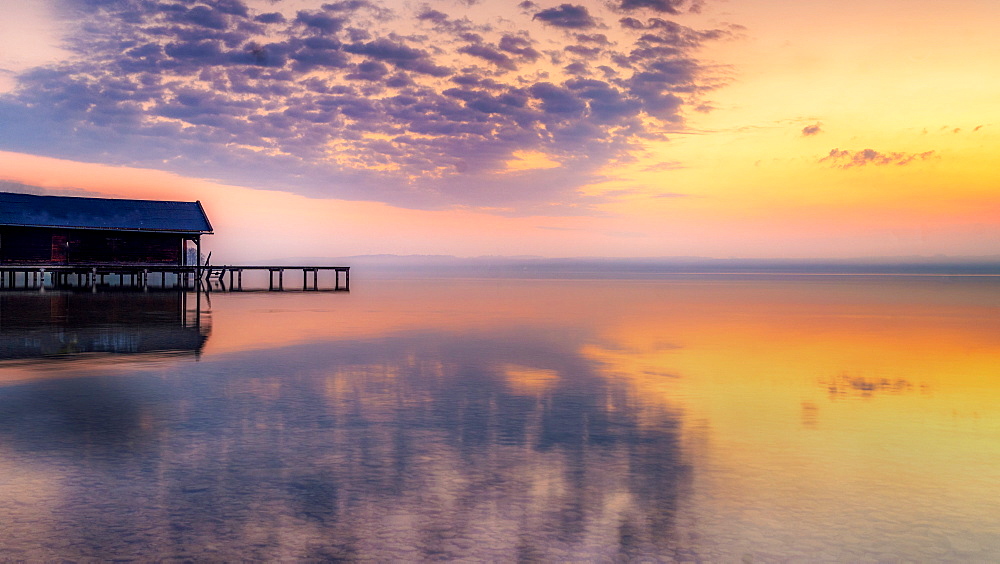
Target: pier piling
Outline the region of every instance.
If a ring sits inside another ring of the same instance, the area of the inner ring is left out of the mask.
[[[285,266],[263,265],[189,266],[147,264],[139,265],[107,264],[64,265],[30,265],[0,264],[0,289],[33,289],[44,290],[47,286],[53,288],[85,288],[95,291],[100,286],[130,287],[147,291],[151,288],[177,288],[192,289],[197,285],[210,282],[214,276],[225,290],[223,282],[228,273],[229,291],[243,291],[243,271],[268,271],[268,291],[284,291],[284,271],[289,270],[302,270],[302,291],[320,291],[320,271],[332,271],[334,277],[332,291],[350,291],[350,267],[336,266]]]

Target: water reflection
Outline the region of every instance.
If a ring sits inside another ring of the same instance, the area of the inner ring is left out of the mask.
[[[0,361],[49,358],[67,358],[97,353],[123,355],[176,352],[197,354],[201,351],[210,331],[210,319],[202,316],[199,304],[200,294],[179,291],[139,292],[0,292]]]
[[[1000,397],[995,361],[1000,351],[996,282],[697,280],[665,281],[431,281],[425,286],[367,283],[347,295],[213,295],[213,333],[201,356],[154,355],[123,366],[110,354],[89,362],[64,363],[57,374],[42,365],[0,364],[0,455],[0,513],[4,520],[3,553],[21,559],[381,560],[598,561],[637,560],[992,560],[1000,555],[1000,418],[991,407]],[[31,369],[49,375],[31,380],[3,376]]]
[[[192,365],[153,386],[147,378],[70,380],[7,390],[0,400],[0,440],[15,452],[5,453],[8,460],[44,459],[63,484],[63,497],[51,500],[52,518],[42,522],[47,538],[56,530],[62,552],[85,547],[84,558],[111,558],[123,550],[140,558],[213,554],[220,558],[338,558],[376,555],[379,559],[448,558],[550,559],[670,554],[679,548],[672,534],[674,516],[690,472],[680,454],[676,418],[664,410],[660,426],[641,425],[627,409],[627,390],[602,378],[566,344],[541,335],[488,333],[457,338],[450,334],[407,334],[370,342],[303,344],[265,351],[250,351]],[[540,360],[535,367],[561,376],[542,392],[533,394],[507,385],[506,365]],[[37,552],[26,542],[18,547],[27,556],[66,554]]]

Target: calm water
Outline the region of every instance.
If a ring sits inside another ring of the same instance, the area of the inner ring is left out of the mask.
[[[991,278],[677,277],[663,280],[356,280],[351,293],[212,293],[209,298],[171,294],[0,293],[0,554],[4,559],[413,560],[573,561],[660,560],[998,561],[1000,545],[1000,281]]]

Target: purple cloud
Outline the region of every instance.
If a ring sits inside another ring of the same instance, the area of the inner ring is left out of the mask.
[[[802,136],[813,136],[818,134],[822,131],[820,122],[812,125],[807,126],[802,129]]]
[[[592,43],[603,46],[610,46],[611,43],[605,34],[585,34],[581,33],[579,34],[575,34],[576,39],[581,43]]]
[[[334,33],[341,30],[344,26],[346,19],[341,17],[334,17],[321,12],[312,12],[303,10],[298,12],[295,19],[296,22],[304,26],[310,31],[329,34]]]
[[[589,31],[614,13],[605,6],[563,4],[546,9],[527,1],[520,5],[531,13],[507,14],[516,21],[507,27],[451,17],[436,6],[424,5],[411,12],[393,12],[370,0],[345,0],[288,9],[278,2],[259,13],[238,0],[202,0],[191,2],[65,0],[79,16],[66,41],[76,56],[19,74],[17,90],[0,96],[0,148],[77,159],[159,168],[253,186],[284,189],[313,196],[376,200],[404,206],[431,208],[461,206],[508,210],[509,214],[556,213],[550,202],[565,202],[562,213],[586,213],[600,200],[578,194],[578,186],[593,181],[601,168],[614,159],[626,159],[665,127],[680,128],[682,108],[715,83],[693,54],[703,43],[726,37],[726,30],[697,30],[660,19],[624,19],[613,44],[606,35]],[[510,172],[508,165],[519,151],[537,151],[564,165],[558,168]],[[555,69],[530,67],[543,56],[536,48],[555,36],[568,38],[565,49],[545,52],[562,60]],[[420,34],[403,35],[395,29],[396,22],[411,22]]]
[[[546,9],[536,13],[533,18],[556,27],[575,29],[583,29],[596,27],[597,23],[589,13],[586,7],[581,5],[561,4],[560,6],[553,8]]]
[[[268,24],[285,23],[285,19],[284,15],[278,12],[272,12],[268,13],[265,13],[255,16],[254,20],[264,24]]]
[[[439,25],[446,24],[449,20],[448,15],[440,11],[426,7],[421,13],[417,15],[417,19],[420,20],[429,21]]]
[[[504,35],[499,42],[499,49],[506,52],[522,57],[528,61],[533,62],[540,58],[541,54],[533,48],[530,40],[526,38],[512,35]]]
[[[517,68],[511,57],[488,45],[478,43],[467,45],[459,48],[457,52],[468,54],[482,59],[494,64],[498,67],[507,70],[516,70]]]
[[[345,78],[352,80],[378,81],[384,77],[389,73],[388,67],[379,61],[365,61],[358,64],[355,71],[346,75]]]
[[[701,1],[688,2],[688,0],[621,0],[619,5],[620,9],[627,11],[643,9],[647,9],[663,13],[667,13],[673,15],[678,15],[684,12],[686,6],[688,11],[696,13],[701,11],[702,3]]]
[[[894,165],[906,165],[916,161],[927,160],[935,156],[935,151],[928,151],[921,153],[914,153],[894,152],[884,153],[871,149],[860,150],[856,151],[833,149],[830,153],[818,161],[828,163],[832,166],[840,168],[850,168],[871,165],[875,166]]]

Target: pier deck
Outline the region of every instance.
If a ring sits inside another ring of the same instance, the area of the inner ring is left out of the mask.
[[[223,265],[221,266],[206,266],[200,267],[200,275],[209,280],[214,277],[222,283],[228,273],[229,289],[237,291],[242,290],[242,276],[244,271],[269,271],[269,291],[279,291],[284,290],[284,274],[286,270],[302,271],[302,290],[319,290],[319,271],[332,271],[334,275],[334,290],[342,290],[349,291],[350,281],[350,267],[338,266],[305,266],[243,265]],[[341,273],[343,273],[344,286],[341,286]],[[312,284],[310,288],[310,273]]]
[[[228,291],[243,291],[243,271],[267,271],[269,275],[268,291],[285,291],[284,275],[286,270],[302,272],[302,290],[319,291],[319,271],[332,271],[334,275],[333,291],[350,291],[350,267],[340,266],[231,265],[213,265],[191,266],[156,264],[83,264],[75,265],[1,264],[0,269],[0,289],[36,289],[70,287],[95,289],[99,286],[114,285],[125,287],[193,288],[203,281],[210,282],[213,278],[220,283],[220,288],[226,291],[225,278],[228,273]]]

